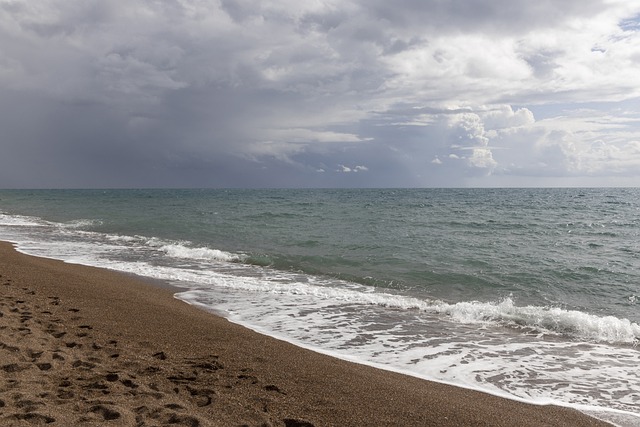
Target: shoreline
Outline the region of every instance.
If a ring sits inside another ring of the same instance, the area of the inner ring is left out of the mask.
[[[175,289],[117,272],[18,253],[10,243],[0,242],[0,379],[0,420],[16,425],[31,425],[38,422],[53,425],[100,425],[271,426],[363,426],[367,425],[464,426],[512,426],[515,418],[521,426],[604,426],[611,425],[570,408],[534,405],[333,358],[258,333],[174,298]]]

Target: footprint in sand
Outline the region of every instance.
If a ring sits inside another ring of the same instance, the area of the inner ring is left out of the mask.
[[[272,391],[285,395],[287,394],[281,390],[275,385],[268,385],[263,388],[267,391]]]
[[[192,400],[198,407],[202,407],[209,406],[212,402],[213,398],[211,397],[215,395],[215,391],[208,389],[196,389],[189,386],[185,386],[190,395]]]
[[[25,412],[29,413],[33,412],[39,408],[37,407],[44,406],[45,406],[45,403],[40,401],[36,401],[27,399],[20,399],[15,401],[15,405],[16,407],[21,409]]]
[[[71,390],[59,389],[57,394],[57,398],[63,400],[67,400],[71,399],[75,397],[75,393],[72,391]]]
[[[96,364],[93,363],[80,360],[77,360],[72,363],[72,367],[75,368],[90,370],[96,367]]]
[[[129,379],[124,379],[126,380],[121,380],[120,383],[126,387],[133,389],[135,389],[139,387],[138,384],[134,383],[133,381]]]
[[[105,377],[106,380],[110,382],[114,382],[118,380],[119,379],[119,375],[115,373],[108,373]]]
[[[95,405],[89,409],[89,412],[95,413],[100,415],[106,421],[115,420],[120,418],[121,414],[117,411],[103,405]]]
[[[65,336],[66,334],[66,332],[62,331],[58,331],[51,329],[49,329],[44,332],[46,332],[53,336],[54,338],[58,338],[59,339]]]
[[[294,419],[284,419],[285,427],[314,427],[314,424],[305,421]]]
[[[30,413],[26,413],[14,414],[9,417],[17,420],[23,420],[28,422],[31,424],[49,424],[55,422],[55,418],[45,415],[32,412]]]
[[[181,405],[175,404],[168,404],[163,407],[151,408],[145,406],[141,406],[135,409],[136,417],[136,421],[139,425],[143,425],[146,419],[150,419],[161,424],[178,425],[189,427],[198,427],[202,424],[199,419],[195,417],[187,415],[183,415],[173,411],[176,410],[184,410]]]
[[[4,343],[0,342],[0,349],[6,350],[10,352],[19,352],[20,350],[20,348],[14,346],[8,345]]]
[[[16,363],[14,363],[10,364],[4,365],[0,367],[1,370],[7,373],[14,373],[22,371],[28,369],[28,366],[22,365],[20,365]]]
[[[167,358],[166,354],[162,351],[161,351],[152,355],[152,357],[153,357],[160,360],[166,360]]]
[[[32,361],[34,361],[40,358],[44,352],[42,351],[37,351],[29,349],[28,351],[27,349],[27,354],[28,358],[32,359]]]

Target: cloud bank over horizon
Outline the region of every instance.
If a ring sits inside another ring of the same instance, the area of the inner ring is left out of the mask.
[[[521,0],[402,0],[391,3],[378,0],[321,1],[185,0],[148,1],[48,0],[0,0],[0,187],[430,187],[453,186],[640,186],[640,0],[525,1]]]

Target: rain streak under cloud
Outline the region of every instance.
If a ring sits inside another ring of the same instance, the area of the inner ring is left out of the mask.
[[[197,1],[0,0],[0,187],[360,187],[640,185],[640,0],[567,0],[563,2],[510,0],[291,1]]]

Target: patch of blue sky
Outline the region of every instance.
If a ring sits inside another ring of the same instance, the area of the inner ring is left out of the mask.
[[[639,31],[640,29],[640,14],[637,15],[631,18],[623,20],[619,23],[619,26],[622,30],[627,31]]]
[[[514,110],[521,107],[527,108],[533,113],[536,120],[541,120],[547,118],[566,115],[572,111],[581,110],[597,110],[605,112],[613,110],[624,111],[637,111],[640,106],[640,98],[634,98],[616,102],[597,102],[575,103],[555,103],[536,105],[512,106]]]

